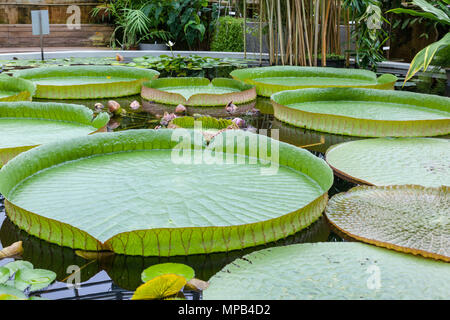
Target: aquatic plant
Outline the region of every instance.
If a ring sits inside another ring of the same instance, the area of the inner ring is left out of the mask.
[[[48,287],[56,278],[56,274],[52,271],[43,269],[35,269],[31,263],[23,260],[15,260],[17,261],[10,262],[0,267],[0,300],[31,300],[39,298],[37,297],[29,296],[29,294]]]
[[[106,125],[110,117],[105,113],[100,113],[94,118],[91,110],[81,105],[56,103],[30,102],[0,102],[0,136],[2,137],[0,141],[0,167],[17,155],[44,143],[60,140],[81,135],[88,135],[95,132],[106,130]]]
[[[130,255],[155,256],[168,256],[229,251],[259,245],[285,237],[306,227],[319,218],[327,202],[327,192],[333,181],[332,172],[325,162],[304,150],[266,137],[237,130],[227,131],[217,136],[207,145],[202,136],[193,130],[130,130],[122,132],[99,134],[47,144],[18,156],[0,171],[0,192],[6,197],[5,206],[9,218],[22,229],[33,235],[59,245],[84,250],[107,250]],[[112,202],[109,195],[92,190],[105,183],[120,196]],[[115,205],[116,201],[131,204],[128,209]],[[258,192],[242,192],[256,185]],[[110,173],[122,178],[110,180]],[[246,176],[246,186],[242,186],[242,176]],[[69,204],[77,201],[77,206]],[[229,201],[223,201],[224,195]]]
[[[30,81],[22,79],[19,79],[4,75],[0,75],[0,102],[13,101],[30,101],[35,92],[36,88],[34,84]]]
[[[382,137],[435,136],[444,135],[450,133],[450,98],[409,92],[353,88],[314,88],[310,89],[293,90],[276,93],[271,98],[274,110],[274,116],[278,119],[296,126],[313,130],[337,134],[366,137]]]
[[[336,175],[354,183],[380,186],[413,184],[428,187],[450,186],[449,166],[450,152],[450,140],[437,138],[375,138],[346,142],[335,145],[329,148],[326,153],[326,161],[333,169]]]
[[[14,73],[15,77],[31,80],[36,84],[36,92],[34,96],[38,98],[53,99],[89,99],[125,96],[139,94],[143,82],[157,78],[159,76],[159,72],[149,69],[143,69],[120,66],[64,66],[62,67],[46,67],[21,70]]]
[[[310,300],[319,299],[344,300],[379,299],[383,300],[448,299],[450,295],[450,282],[442,279],[450,279],[450,269],[447,263],[360,243],[342,242],[306,243],[260,250],[247,255],[230,263],[209,280],[210,287],[202,293],[205,300],[290,300]]]
[[[286,66],[273,66],[266,67],[239,69],[232,71],[230,74],[233,78],[255,86],[258,95],[269,97],[273,94],[281,91],[308,88],[341,87],[352,87],[382,89],[393,89],[394,85],[397,80],[396,76],[389,74],[384,74],[377,78],[376,73],[366,70],[337,68],[323,67],[308,67]]]
[[[149,81],[144,83],[142,87],[141,95],[144,99],[156,102],[175,105],[182,104],[188,106],[215,106],[226,105],[231,101],[237,104],[243,104],[256,99],[256,92],[255,87],[232,79],[222,78],[214,78],[211,82],[205,78],[186,77],[186,78],[181,77],[179,78],[162,78]]]
[[[446,186],[432,188],[412,185],[378,187],[372,186],[359,186],[351,189],[347,192],[340,193],[332,197],[326,208],[326,217],[338,230],[351,238],[379,246],[400,251],[443,260],[450,261],[450,230],[449,226],[450,220],[450,188]]]

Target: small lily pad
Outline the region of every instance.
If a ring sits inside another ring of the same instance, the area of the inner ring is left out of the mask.
[[[175,274],[184,277],[188,283],[195,275],[195,271],[190,267],[184,264],[176,263],[164,263],[160,264],[154,265],[144,270],[141,275],[142,281],[146,282],[156,277],[166,274]]]

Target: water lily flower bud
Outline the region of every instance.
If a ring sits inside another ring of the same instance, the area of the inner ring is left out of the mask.
[[[235,124],[240,128],[241,128],[245,127],[246,123],[244,122],[246,121],[240,118],[235,118],[231,121]]]
[[[184,105],[180,104],[176,107],[175,112],[176,113],[177,113],[181,114],[186,112],[186,107]]]
[[[141,106],[139,102],[135,100],[132,103],[131,101],[130,107],[131,109],[136,110],[140,108]]]

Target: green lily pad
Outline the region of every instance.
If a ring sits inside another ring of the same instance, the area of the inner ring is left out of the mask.
[[[224,78],[215,78],[210,82],[207,78],[182,77],[177,78],[162,78],[149,81],[144,83],[142,89],[141,96],[147,100],[159,103],[172,104],[182,104],[188,106],[224,106],[231,101],[235,104],[240,104],[247,103],[256,99],[256,91],[254,86],[246,84],[236,80]]]
[[[186,282],[190,281],[195,275],[195,271],[190,267],[184,264],[178,263],[163,263],[161,264],[157,264],[147,268],[142,272],[141,277],[142,281],[145,282],[162,275],[169,274],[175,274],[179,276],[183,276],[186,280]]]
[[[259,135],[233,130],[219,134],[207,147],[200,132],[184,129],[166,130],[134,130],[81,137],[45,145],[22,154],[11,161],[0,172],[0,192],[4,195],[7,214],[14,223],[31,234],[57,244],[83,250],[109,250],[130,255],[165,256],[220,252],[254,246],[283,238],[309,225],[320,217],[327,200],[327,192],[333,181],[332,171],[325,162],[302,149]],[[106,186],[110,192],[99,192],[99,186]]]
[[[14,76],[35,82],[36,88],[35,97],[49,99],[88,99],[99,98],[118,97],[139,94],[143,82],[157,78],[160,73],[154,70],[119,66],[63,66],[53,67],[50,66],[38,68],[21,70],[15,73]]]
[[[245,256],[228,265],[210,279],[210,287],[202,293],[205,300],[286,300],[290,299],[301,300],[337,300],[384,299],[388,300],[443,299],[448,300],[450,296],[450,269],[447,263],[359,243],[333,243],[298,244],[261,250]]]
[[[4,267],[0,267],[0,284],[2,284],[6,282],[10,278],[10,274],[9,269]]]
[[[337,134],[367,137],[379,137],[436,136],[450,133],[450,98],[410,92],[404,92],[388,90],[362,89],[352,88],[315,88],[311,89],[292,90],[277,93],[271,96],[274,108],[274,116],[280,120],[296,126],[313,130]]]
[[[336,87],[351,87],[381,89],[393,89],[398,77],[390,74],[385,74],[377,78],[375,73],[367,70],[321,67],[274,66],[268,67],[238,69],[233,71],[229,74],[234,78],[255,86],[258,95],[269,97],[273,94],[281,91],[288,90],[311,88]]]
[[[24,269],[19,269],[16,273],[14,281],[15,281],[15,287],[20,290],[24,290],[28,288],[31,292],[43,289],[47,287],[56,279],[56,275],[53,271],[42,269],[34,269],[26,268]]]
[[[0,300],[25,300],[29,298],[21,291],[11,286],[0,284]]]
[[[31,97],[34,95],[36,88],[34,84],[30,81],[24,79],[12,78],[14,77],[0,75],[0,102],[11,101],[31,101]]]
[[[11,276],[21,269],[33,269],[33,265],[30,262],[22,260],[18,260],[9,263],[3,266],[5,268],[9,270],[9,275]]]
[[[356,187],[345,193],[341,193],[332,197],[326,208],[326,216],[331,223],[342,232],[350,237],[361,241],[396,250],[444,260],[450,262],[450,187],[428,188],[420,186],[404,185],[383,187],[363,186]]]
[[[93,112],[89,109],[81,105],[54,103],[22,102],[0,102],[0,167],[5,164],[11,159],[22,152],[26,151],[39,145],[72,137],[88,135],[97,131],[104,131],[109,120],[107,113],[102,113],[93,119]]]
[[[450,140],[434,138],[379,138],[375,139],[367,139],[342,143],[329,148],[326,153],[326,160],[338,176],[355,183],[381,186],[411,184],[433,187],[446,186],[450,185],[450,165],[448,159],[450,159]]]

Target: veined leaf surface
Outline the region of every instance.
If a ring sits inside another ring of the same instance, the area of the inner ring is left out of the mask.
[[[301,300],[314,300],[385,299],[389,300],[440,299],[450,299],[450,270],[448,263],[425,258],[360,243],[341,242],[337,243],[327,243],[301,244],[266,249],[249,254],[226,266],[210,279],[210,287],[202,293],[205,300],[286,300],[290,299]]]
[[[105,249],[132,255],[180,255],[226,251],[267,243],[294,233],[314,222],[321,214],[327,199],[326,193],[333,181],[332,172],[325,162],[302,149],[259,135],[233,130],[219,135],[206,147],[202,134],[192,130],[181,129],[167,130],[131,130],[124,132],[100,134],[44,145],[21,155],[6,165],[0,173],[0,190],[7,200],[5,204],[8,215],[20,228],[45,240],[78,249],[89,250]],[[108,186],[109,192],[98,192],[99,186]],[[271,152],[279,154],[279,159],[271,158]]]

